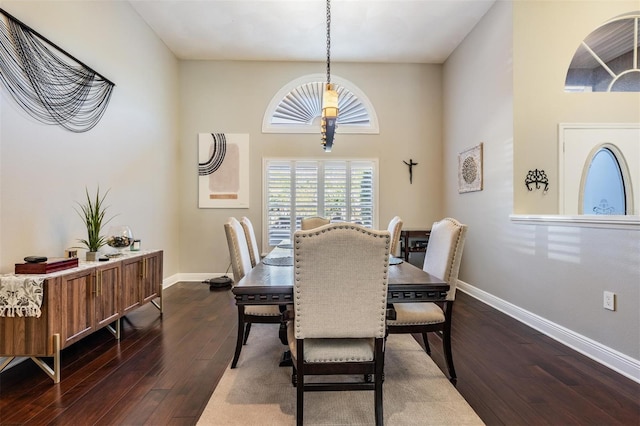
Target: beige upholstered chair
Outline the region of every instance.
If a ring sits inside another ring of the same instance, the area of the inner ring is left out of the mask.
[[[293,379],[297,389],[297,425],[303,425],[304,392],[308,390],[321,391],[348,390],[374,390],[376,424],[381,426],[383,417],[382,398],[386,302],[387,296],[390,235],[388,231],[370,230],[355,224],[337,223],[306,231],[301,230],[294,232],[294,319],[289,322],[287,332],[293,363]],[[305,375],[341,375],[345,374],[363,375],[362,381],[346,383],[305,383]],[[374,382],[363,379],[374,374]]]
[[[301,230],[308,230],[316,228],[330,223],[330,220],[322,217],[315,216],[313,217],[305,217],[301,219]]]
[[[238,331],[235,354],[232,363],[231,368],[235,368],[239,358],[243,344],[246,344],[252,323],[273,323],[280,324],[282,321],[282,316],[278,305],[251,305],[247,306],[238,306]],[[237,219],[230,217],[224,225],[232,265],[234,281],[236,283],[243,278],[246,273],[252,269],[251,261],[247,241],[243,227]]]
[[[431,354],[426,332],[439,332],[442,337],[445,357],[451,381],[455,381],[456,377],[451,348],[451,327],[453,303],[454,302],[460,264],[466,235],[467,227],[456,220],[451,218],[446,218],[433,224],[425,257],[423,270],[439,278],[446,280],[450,286],[446,301],[442,304],[430,303],[397,303],[393,305],[395,311],[396,319],[387,321],[389,334],[406,333],[421,333],[424,341],[426,351],[430,356]]]
[[[252,267],[255,267],[259,263],[261,259],[260,250],[257,241],[252,223],[247,217],[242,217],[240,222],[244,230],[247,241],[250,257]]]
[[[396,217],[392,218],[388,226],[388,230],[391,235],[391,245],[390,254],[394,256],[398,256],[400,249],[400,237],[403,224],[402,219],[398,216],[394,216]]]

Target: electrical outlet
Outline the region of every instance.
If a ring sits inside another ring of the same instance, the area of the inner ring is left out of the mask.
[[[608,291],[604,291],[603,306],[606,309],[613,311],[615,311],[615,293]]]

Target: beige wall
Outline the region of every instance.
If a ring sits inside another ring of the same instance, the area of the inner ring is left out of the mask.
[[[515,211],[554,211],[557,202],[542,199],[542,191],[525,194],[524,171],[534,167],[548,170],[551,182],[550,200],[557,194],[557,122],[582,122],[630,121],[639,104],[630,105],[639,94],[563,94],[562,89],[566,68],[578,43],[591,29],[609,18],[633,9],[632,3],[610,2],[555,2],[519,1],[515,2],[497,2],[480,23],[447,61],[444,68],[445,212],[470,225],[459,279],[471,285],[474,293],[523,318],[544,327],[558,338],[567,338],[580,349],[600,351],[600,344],[615,351],[610,360],[618,360],[633,371],[640,357],[640,234],[637,230],[605,229],[565,226],[552,224],[526,225],[512,222],[508,216]],[[457,152],[484,141],[484,191],[457,195],[455,170]],[[617,311],[603,310],[603,290],[616,292],[618,299]],[[520,209],[512,207],[520,202]]]
[[[76,134],[55,126],[45,126],[28,117],[2,88],[0,135],[0,227],[2,238],[0,244],[0,271],[9,272],[27,255],[63,256],[64,249],[77,244],[77,238],[86,238],[86,231],[74,208],[76,201],[83,201],[85,186],[92,192],[99,185],[102,190],[111,189],[107,200],[110,214],[119,214],[111,223],[129,225],[144,247],[165,249],[165,277],[178,273],[177,194],[177,134],[178,124],[177,103],[177,60],[159,40],[126,2],[23,2],[5,1],[2,5],[4,9],[113,81],[116,86],[105,114],[97,126],[88,132]]]
[[[228,216],[249,216],[260,240],[262,229],[262,158],[275,156],[333,158],[367,157],[379,159],[380,194],[379,227],[386,227],[390,219],[397,214],[402,217],[407,227],[427,227],[442,215],[441,196],[441,65],[332,64],[332,73],[356,84],[368,97],[376,110],[380,128],[380,135],[338,134],[332,153],[323,153],[319,134],[262,134],[261,128],[264,112],[272,98],[287,83],[302,76],[322,72],[324,65],[319,63],[293,63],[183,61],[180,66],[181,120],[180,166],[181,174],[180,202],[181,230],[180,263],[182,271],[193,273],[220,272],[226,270],[230,260],[222,225]],[[250,137],[250,209],[199,209],[197,201],[197,135],[202,132],[248,133]],[[408,168],[401,162],[410,158],[415,161],[413,184],[409,184]]]
[[[557,214],[559,210],[558,194],[559,184],[557,136],[559,123],[627,123],[640,122],[640,94],[636,92],[594,93],[564,93],[564,84],[568,67],[576,50],[584,38],[596,28],[608,20],[619,15],[639,10],[639,1],[518,1],[514,3],[514,52],[513,56],[514,86],[517,95],[514,100],[514,213],[531,214]],[[524,182],[528,170],[541,169],[546,170],[550,183],[549,192],[527,191]],[[569,19],[572,25],[566,25]]]

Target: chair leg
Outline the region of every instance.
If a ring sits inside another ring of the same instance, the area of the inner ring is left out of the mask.
[[[443,348],[448,369],[450,378],[450,380],[454,380],[457,378],[455,370],[452,356],[451,343],[451,339],[450,328],[447,330],[446,328],[443,334]]]
[[[238,305],[238,326],[237,339],[234,357],[232,361],[231,368],[236,368],[237,362],[238,362],[242,347],[244,331],[244,306]]]
[[[296,422],[297,426],[303,426],[304,402],[304,357],[303,340],[297,340],[297,365],[296,369],[297,383],[296,391],[297,389],[296,416]]]
[[[249,335],[251,327],[251,323],[250,322],[246,324],[243,341],[243,344],[246,345]]]
[[[422,332],[422,336],[425,348],[426,353],[430,356],[431,356],[431,351],[428,339],[427,334],[425,331],[423,334]]]
[[[375,380],[374,386],[375,412],[375,420],[376,426],[383,426],[383,380],[384,358],[383,343],[380,339],[376,339],[375,368],[374,380]]]
[[[304,398],[304,381],[303,377],[299,374],[298,377],[296,390],[297,390],[296,418],[296,426],[303,426],[303,420]]]
[[[454,366],[452,354],[451,343],[451,328],[452,318],[453,302],[447,301],[445,307],[445,321],[444,326],[442,331],[443,341],[443,349],[450,377],[450,381],[455,382],[457,378]]]

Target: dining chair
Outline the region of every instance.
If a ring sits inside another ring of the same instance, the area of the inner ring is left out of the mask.
[[[387,326],[389,334],[410,333],[422,333],[426,353],[431,354],[427,336],[427,332],[436,332],[441,336],[446,363],[451,381],[455,381],[456,377],[451,348],[451,328],[453,305],[455,298],[459,269],[467,230],[467,226],[452,218],[446,218],[433,224],[423,266],[423,270],[446,281],[450,286],[445,302],[411,303],[394,303],[395,319],[388,319]]]
[[[308,230],[316,228],[330,223],[330,219],[325,218],[317,216],[311,217],[303,217],[301,220],[301,230]]]
[[[252,223],[248,217],[242,217],[240,221],[244,231],[247,241],[250,256],[251,266],[253,267],[260,262],[261,258],[260,252],[255,233]]]
[[[394,256],[398,256],[400,249],[400,239],[403,222],[399,216],[395,216],[390,221],[387,229],[391,234],[391,245],[390,254]]]
[[[383,414],[382,397],[386,305],[388,281],[390,235],[389,231],[371,230],[355,224],[336,223],[309,230],[299,230],[294,233],[294,309],[293,318],[288,324],[287,333],[293,364],[292,380],[297,389],[297,425],[303,425],[304,401],[304,391],[374,390],[375,412],[375,425],[382,425]],[[306,378],[310,375],[348,375],[362,375],[362,381],[307,383]]]
[[[239,359],[242,347],[247,341],[250,331],[252,323],[265,323],[282,324],[282,315],[278,305],[250,305],[246,306],[238,305],[238,330],[236,346],[234,357],[232,361],[231,368],[235,368]],[[230,217],[224,225],[232,266],[234,281],[235,285],[252,268],[247,240],[243,226],[236,218]]]

